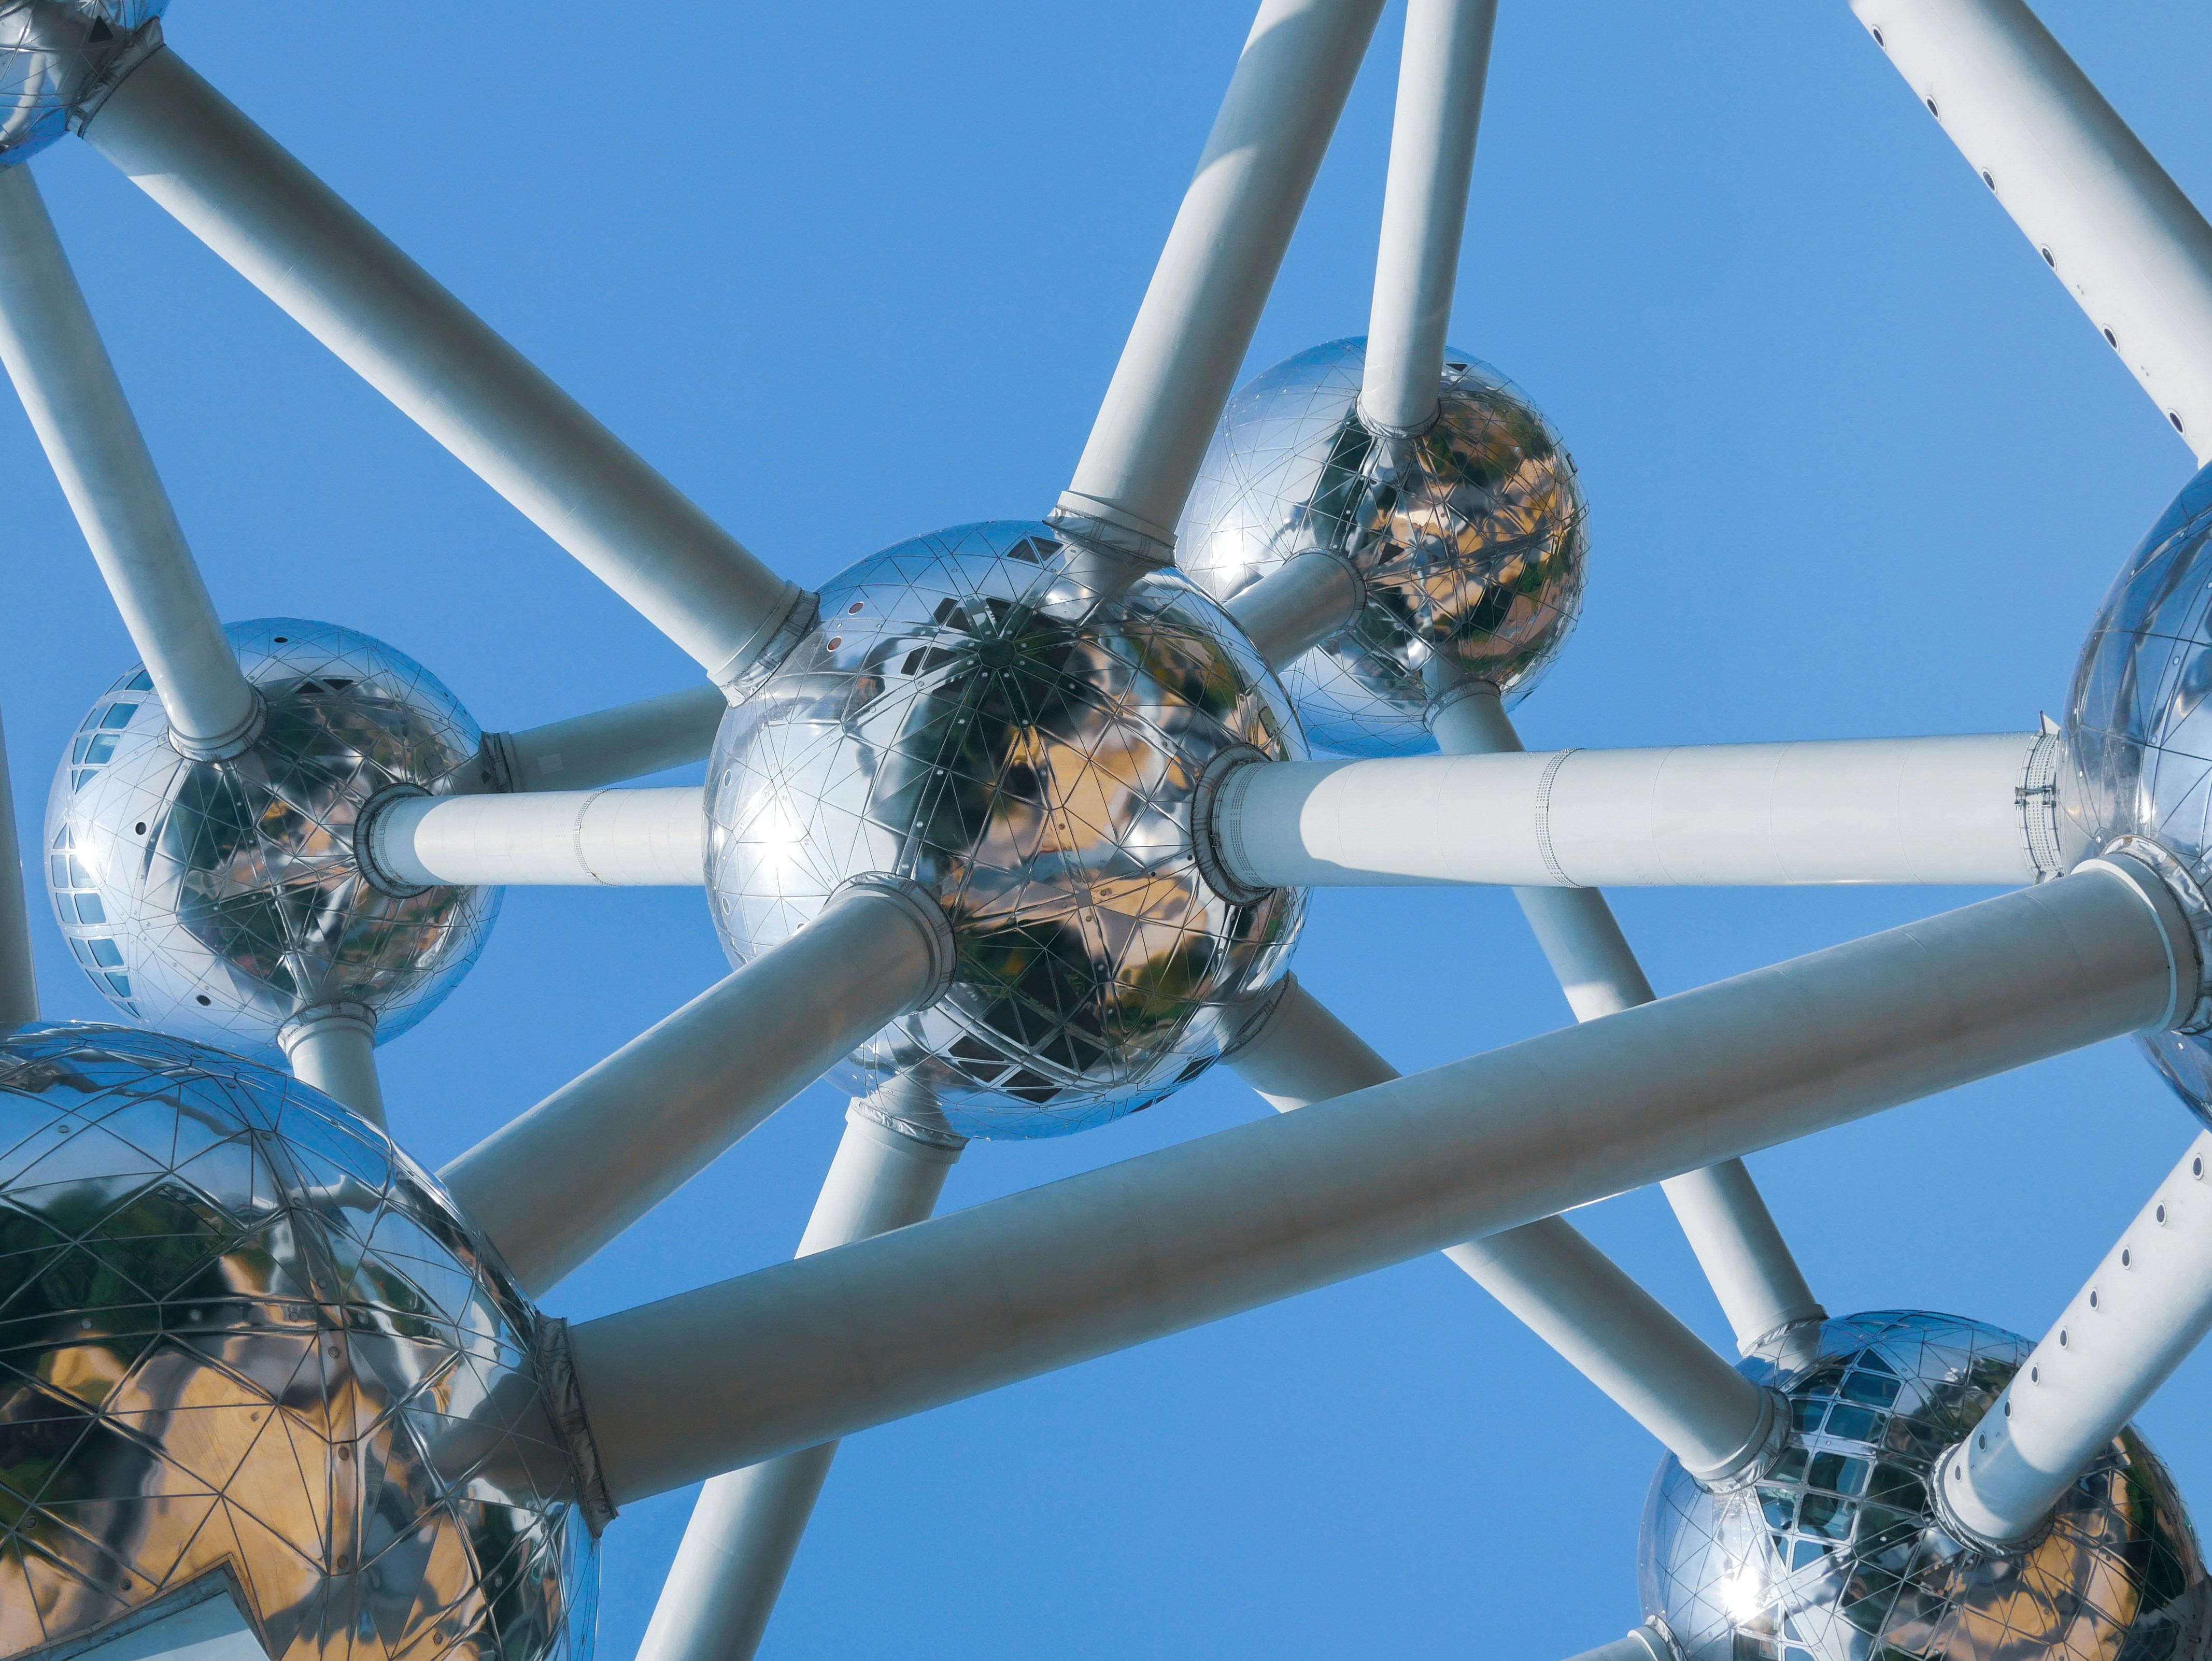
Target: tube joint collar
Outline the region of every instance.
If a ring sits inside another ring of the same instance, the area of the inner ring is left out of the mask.
[[[568,1453],[577,1481],[579,1506],[594,1540],[618,1513],[606,1483],[587,1418],[580,1385],[573,1364],[568,1323],[560,1317],[539,1317],[532,1344],[540,1383],[553,1430]]]
[[[1204,768],[1192,794],[1190,832],[1194,857],[1203,882],[1222,898],[1235,905],[1255,905],[1273,891],[1247,880],[1239,873],[1241,843],[1235,831],[1235,812],[1249,783],[1249,769],[1267,760],[1263,752],[1250,745],[1233,745],[1217,752]]]
[[[173,721],[167,731],[168,743],[180,754],[196,761],[221,761],[233,759],[252,749],[266,728],[266,706],[258,691],[248,685],[249,707],[246,715],[227,733],[204,738],[189,737],[179,732]]]
[[[1063,491],[1055,507],[1045,516],[1047,522],[1075,539],[1102,547],[1153,568],[1169,566],[1174,562],[1174,533],[1109,501],[1072,490]]]
[[[381,823],[389,810],[399,801],[427,797],[433,793],[411,782],[395,783],[369,797],[356,817],[353,841],[354,861],[367,882],[379,891],[394,898],[411,898],[430,891],[430,885],[409,882],[377,857],[377,846]]]
[[[1759,1418],[1741,1447],[1717,1465],[1701,1469],[1684,1466],[1688,1475],[1707,1492],[1727,1494],[1749,1488],[1775,1468],[1786,1447],[1790,1415],[1786,1399],[1771,1389],[1762,1387],[1758,1390],[1761,1403]]]
[[[2212,904],[2185,864],[2165,848],[2147,838],[2128,835],[2108,843],[2094,858],[2082,861],[2076,870],[2101,869],[2128,882],[2153,911],[2165,936],[2173,989],[2166,1011],[2154,1028],[2193,1034],[2212,1030]]]
[[[773,617],[761,624],[740,648],[718,667],[711,669],[709,678],[720,687],[732,707],[743,703],[761,688],[815,626],[819,615],[819,596],[787,581],[782,603]]]
[[[1953,1445],[1936,1462],[1931,1506],[1937,1524],[1960,1544],[1985,1559],[2018,1555],[2039,1542],[2051,1524],[2046,1515],[2025,1534],[2011,1539],[2002,1538],[1997,1521],[1975,1495],[1964,1441]]]
[[[887,873],[871,873],[851,877],[833,891],[824,913],[847,894],[877,895],[901,907],[925,939],[930,956],[930,975],[924,990],[902,1013],[925,1008],[939,1001],[951,987],[957,967],[957,946],[949,919],[939,901],[918,883],[910,879]]]

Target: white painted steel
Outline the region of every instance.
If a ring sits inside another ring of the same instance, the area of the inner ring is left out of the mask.
[[[1262,308],[1380,13],[1382,0],[1263,0],[1059,512],[1093,528],[1124,550],[1163,563],[1171,557],[1174,528],[1245,356]]]
[[[1269,666],[1279,671],[1351,622],[1359,612],[1364,584],[1347,560],[1331,553],[1311,550],[1297,557],[1231,600],[1226,607]]]
[[[29,933],[25,874],[21,864],[4,734],[0,729],[0,1027],[40,1019],[35,969]]]
[[[1476,1057],[573,1328],[574,1360],[611,1494],[622,1503],[1206,1322],[2170,1019],[2179,963],[2193,995],[2197,970],[2185,918],[2146,869],[2118,860],[2094,861],[2070,876]]]
[[[2212,228],[2022,0],[1853,0],[1853,8],[1915,93],[2202,462],[2212,459]]]
[[[167,210],[725,684],[737,679],[772,642],[804,595],[774,574],[167,48],[132,70],[82,129],[88,141]]]
[[[1678,1652],[1661,1631],[1648,1622],[1621,1638],[1575,1657],[1570,1661],[1679,1661]]]
[[[369,863],[380,873],[409,885],[700,885],[703,881],[705,818],[701,787],[401,798],[376,811],[368,828]]]
[[[1737,1472],[1766,1448],[1777,1419],[1771,1396],[1745,1378],[1565,1221],[1553,1216],[1447,1248],[1445,1255],[1680,1458],[1693,1475],[1716,1481]],[[1397,1079],[1393,1068],[1293,979],[1259,1030],[1229,1060],[1277,1110],[1285,1111]]]
[[[1747,1171],[1739,1159],[1680,1174],[1661,1185],[1744,1354],[1776,1339],[1778,1335],[1825,1317]],[[1655,994],[1608,904],[1597,890],[1522,886],[1514,891],[1578,1022],[1592,1020],[1655,1001]],[[1522,743],[1494,689],[1475,683],[1439,698],[1431,726],[1447,754],[1520,753]]]
[[[798,934],[738,970],[447,1165],[440,1174],[463,1208],[496,1244],[517,1281],[533,1295],[542,1293],[666,1197],[890,1019],[936,995],[949,971],[950,934],[932,934],[908,903],[877,889],[848,888]]]
[[[701,1492],[638,1652],[638,1661],[749,1661],[756,1652],[837,1448],[833,1441],[712,1478]],[[855,1110],[848,1110],[847,1129],[795,1255],[801,1257],[923,1220],[932,1214],[959,1150],[956,1145],[922,1142]]]
[[[1410,433],[1425,429],[1436,417],[1446,341],[1496,15],[1496,0],[1407,0],[1375,287],[1359,404],[1365,422],[1385,432]]]
[[[2212,1132],[2195,1141],[1973,1431],[1943,1461],[1939,1481],[1944,1508],[1983,1542],[2001,1544],[2022,1541],[2034,1535],[2062,1494],[2212,1329]]]
[[[278,1040],[295,1076],[381,1128],[386,1125],[386,1109],[374,1056],[374,1014],[362,1006],[347,1005],[314,1007],[291,1019],[279,1031]]]
[[[512,789],[518,792],[591,789],[703,760],[708,755],[729,703],[721,687],[706,684],[496,737]]]
[[[1224,869],[1253,886],[1486,883],[1531,887],[1870,883],[2009,885],[2038,880],[2027,814],[2039,816],[2038,835],[2056,838],[2056,797],[2021,792],[2037,749],[2058,739],[2034,733],[1255,764],[1230,775],[1217,794],[1212,824]]]
[[[226,753],[253,733],[260,721],[259,703],[237,663],[28,166],[0,168],[0,355],[176,733],[197,753]]]

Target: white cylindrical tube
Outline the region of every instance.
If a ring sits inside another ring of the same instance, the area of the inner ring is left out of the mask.
[[[1853,0],[1853,9],[1922,101],[2198,459],[2212,460],[2212,228],[2022,0]]]
[[[2056,795],[2027,785],[2058,739],[2054,734],[2014,734],[1252,764],[1223,780],[1210,818],[1218,858],[1231,877],[1255,887],[1470,883],[1538,886],[1778,885],[1849,883],[2016,885],[2056,874]]]
[[[27,906],[4,737],[0,731],[0,1028],[40,1019],[35,969],[29,934]]]
[[[750,1661],[757,1651],[838,1445],[831,1441],[712,1478],[699,1496],[638,1652],[638,1661]],[[923,1220],[932,1214],[960,1147],[957,1138],[924,1141],[871,1116],[856,1105],[797,1251],[800,1257]]]
[[[707,684],[509,733],[487,736],[500,751],[510,788],[516,792],[570,791],[599,788],[702,760],[708,755],[729,703],[721,687]]]
[[[1381,0],[1263,0],[1073,476],[1054,515],[1122,551],[1159,563],[1171,558],[1173,533],[1381,10]]]
[[[2034,1536],[2057,1501],[2212,1327],[2212,1133],[2200,1135],[1978,1425],[1939,1464],[1941,1509],[1978,1543],[2001,1548]]]
[[[1680,1661],[1679,1652],[1662,1629],[1649,1621],[1621,1638],[1573,1658],[1570,1661]]]
[[[1735,1475],[1768,1450],[1778,1418],[1771,1396],[1734,1369],[1561,1218],[1553,1216],[1447,1248],[1445,1255],[1678,1457],[1694,1477],[1716,1482]],[[1285,1111],[1395,1080],[1396,1070],[1292,979],[1261,1025],[1229,1059],[1279,1110]]]
[[[789,644],[811,616],[808,597],[773,573],[170,51],[145,58],[105,100],[82,130],[91,144],[201,240],[726,686]]]
[[[949,928],[935,904],[906,885],[872,879],[847,887],[809,924],[464,1153],[440,1173],[461,1206],[496,1244],[519,1282],[534,1296],[550,1287],[667,1196],[889,1019],[938,995],[951,977],[952,945]]]
[[[260,702],[242,674],[27,165],[0,167],[0,354],[179,739],[191,754],[211,757],[234,753],[259,728]]]
[[[619,1504],[1248,1309],[2122,1033],[2164,1025],[2199,975],[2185,916],[2145,867],[2115,858],[2089,862],[2071,876],[1485,1055],[973,1208],[910,1228],[572,1328],[574,1363],[609,1493]]]
[[[1363,581],[1347,560],[1329,551],[1308,550],[1235,597],[1226,607],[1269,666],[1279,671],[1310,648],[1346,626],[1359,612],[1364,589]]]
[[[386,1124],[386,1110],[374,1056],[375,1019],[373,1010],[349,1003],[316,1007],[292,1018],[279,1030],[278,1039],[296,1078],[325,1093],[382,1129]]]
[[[701,787],[398,798],[378,808],[366,827],[365,863],[375,876],[394,886],[532,885],[699,885],[703,880],[705,822]]]
[[[1367,424],[1386,433],[1410,434],[1425,429],[1436,417],[1449,323],[1496,15],[1496,0],[1408,0],[1377,262],[1359,406]]]

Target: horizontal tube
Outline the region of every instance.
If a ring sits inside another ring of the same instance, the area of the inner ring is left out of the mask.
[[[2212,1134],[2200,1135],[1983,1418],[1943,1463],[1940,1482],[1943,1507],[1978,1541],[2000,1547],[2033,1536],[2057,1502],[2212,1328]]]
[[[169,49],[146,58],[107,96],[82,129],[86,140],[153,199],[726,685],[785,637],[805,597],[767,568]]]
[[[609,1490],[617,1504],[1147,1341],[2120,1034],[2165,1024],[2177,1005],[2177,964],[2194,997],[2197,968],[2185,920],[2164,888],[2139,865],[2095,861],[2071,876],[1476,1057],[985,1204],[937,1220],[584,1323],[572,1329],[574,1363]]]
[[[729,701],[721,688],[710,684],[488,739],[500,747],[510,788],[518,792],[589,790],[703,760],[709,754]]]
[[[700,787],[400,798],[377,810],[368,825],[368,861],[376,873],[405,885],[699,885],[703,880],[705,818]]]
[[[447,1165],[440,1174],[465,1210],[486,1232],[525,1290],[540,1294],[629,1227],[890,1019],[933,996],[950,971],[950,931],[927,928],[916,901],[874,888],[849,887],[801,931],[739,970]]]
[[[2056,734],[2014,734],[1254,764],[1223,781],[1211,819],[1222,865],[1233,878],[1257,887],[1482,882],[1526,886],[2028,883],[2057,873]]]

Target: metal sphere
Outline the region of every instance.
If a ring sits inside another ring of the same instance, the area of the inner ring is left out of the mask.
[[[443,791],[478,765],[479,729],[447,690],[414,660],[368,636],[330,624],[276,618],[231,625],[226,632],[265,707],[266,727],[245,752],[224,760],[193,760],[170,744],[167,716],[143,668],[128,672],[94,704],[58,768],[45,824],[47,885],[64,935],[95,986],[134,1020],[248,1053],[267,1053],[285,1021],[309,1008],[344,1005],[374,1017],[380,1042],[406,1030],[443,998],[476,958],[498,910],[501,890],[440,887],[398,895],[375,887],[356,861],[354,834],[363,807],[382,792]]]
[[[10,1336],[0,1397],[0,1654],[64,1644],[226,1573],[273,1658],[469,1657],[479,1661],[587,1661],[597,1596],[597,1551],[578,1502],[579,1482],[540,1354],[539,1318],[437,1183],[368,1123],[278,1071],[176,1039],[112,1026],[30,1025],[0,1039],[0,1311]]]
[[[2172,1478],[2136,1434],[2126,1429],[2060,1502],[2048,1530],[2017,1555],[1985,1558],[1958,1544],[1932,1517],[1929,1494],[1936,1460],[1971,1430],[2034,1347],[2029,1341],[1982,1323],[1937,1314],[1893,1311],[1826,1322],[1816,1356],[1780,1372],[1755,1361],[1746,1369],[1788,1396],[1792,1419],[1781,1464],[1751,1488],[1705,1492],[1670,1458],[1661,1466],[1647,1504],[1639,1551],[1644,1610],[1665,1621],[1686,1661],[2119,1661],[2195,1653],[2212,1632],[2212,1600],[2199,1548]]]
[[[153,38],[149,27],[165,12],[169,0],[0,0],[0,167],[21,163],[63,137],[73,115],[137,62]]]
[[[1283,759],[1304,754],[1296,719],[1279,685],[1222,610],[1171,570],[1102,578],[1099,558],[1041,522],[1001,521],[959,526],[896,545],[823,586],[819,623],[759,691],[724,718],[709,768],[707,878],[717,927],[732,962],[744,963],[805,925],[845,880],[876,872],[909,879],[943,904],[958,950],[953,985],[940,1001],[889,1025],[831,1076],[895,1118],[961,1135],[1019,1138],[1062,1135],[1146,1106],[1212,1063],[1237,1030],[1232,1005],[1280,978],[1304,911],[1302,892],[1227,898],[1201,877],[1191,837],[1194,800],[1210,762],[1235,751]]]
[[[1177,532],[1177,563],[1194,583],[1224,602],[1302,552],[1319,548],[1345,556],[1364,577],[1366,600],[1355,623],[1294,661],[1283,678],[1316,745],[1356,755],[1401,755],[1434,749],[1424,720],[1432,680],[1478,679],[1497,684],[1509,706],[1532,689],[1563,643],[1579,611],[1588,561],[1587,508],[1572,462],[1534,405],[1493,369],[1450,349],[1437,423],[1412,439],[1375,435],[1357,411],[1365,341],[1357,337],[1314,348],[1267,370],[1235,395],[1212,441]]]
[[[2130,557],[2106,596],[2078,660],[2064,722],[2067,772],[2061,794],[2071,855],[2120,844],[2168,867],[2180,892],[2212,891],[2212,466],[2188,483]],[[2182,1012],[2181,1030],[2140,1037],[2144,1051],[2193,1113],[2212,1125],[2212,1049],[2203,1033],[2212,1007]],[[2212,908],[2191,906],[2198,939],[2212,942]]]

